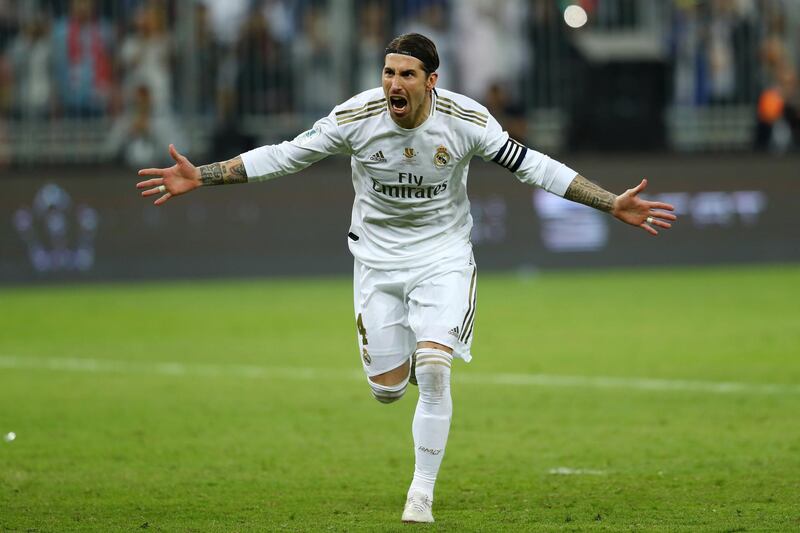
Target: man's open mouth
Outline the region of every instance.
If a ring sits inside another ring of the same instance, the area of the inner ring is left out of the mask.
[[[392,110],[396,113],[401,113],[405,111],[408,103],[406,98],[402,96],[390,96],[390,105]]]

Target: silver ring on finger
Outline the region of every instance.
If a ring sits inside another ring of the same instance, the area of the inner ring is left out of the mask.
[[[649,216],[648,218],[647,216],[646,223],[648,224],[652,224],[654,220],[655,219],[651,216]]]
[[[159,193],[164,193],[166,192],[166,188],[165,185],[160,185],[158,188]]]

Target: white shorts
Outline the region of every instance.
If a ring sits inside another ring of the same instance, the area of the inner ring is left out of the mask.
[[[418,342],[431,341],[453,348],[453,355],[468,362],[471,358],[470,349],[473,336],[477,288],[477,272],[473,257],[469,256],[457,261],[449,261],[420,268],[391,271],[372,269],[355,260],[354,269],[354,304],[360,354],[365,373],[370,377],[384,373],[400,366],[413,355]]]

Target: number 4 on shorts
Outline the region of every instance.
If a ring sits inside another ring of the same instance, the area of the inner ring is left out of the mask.
[[[359,312],[357,319],[357,327],[358,331],[361,336],[362,345],[366,346],[368,343],[366,330],[363,324],[362,314]]]

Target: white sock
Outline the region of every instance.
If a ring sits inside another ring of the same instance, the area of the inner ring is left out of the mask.
[[[433,499],[434,484],[444,455],[452,413],[452,401],[450,393],[450,380],[452,356],[443,351],[430,348],[417,349],[415,372],[419,390],[419,397],[412,425],[415,453],[415,473],[408,493],[419,491]]]

